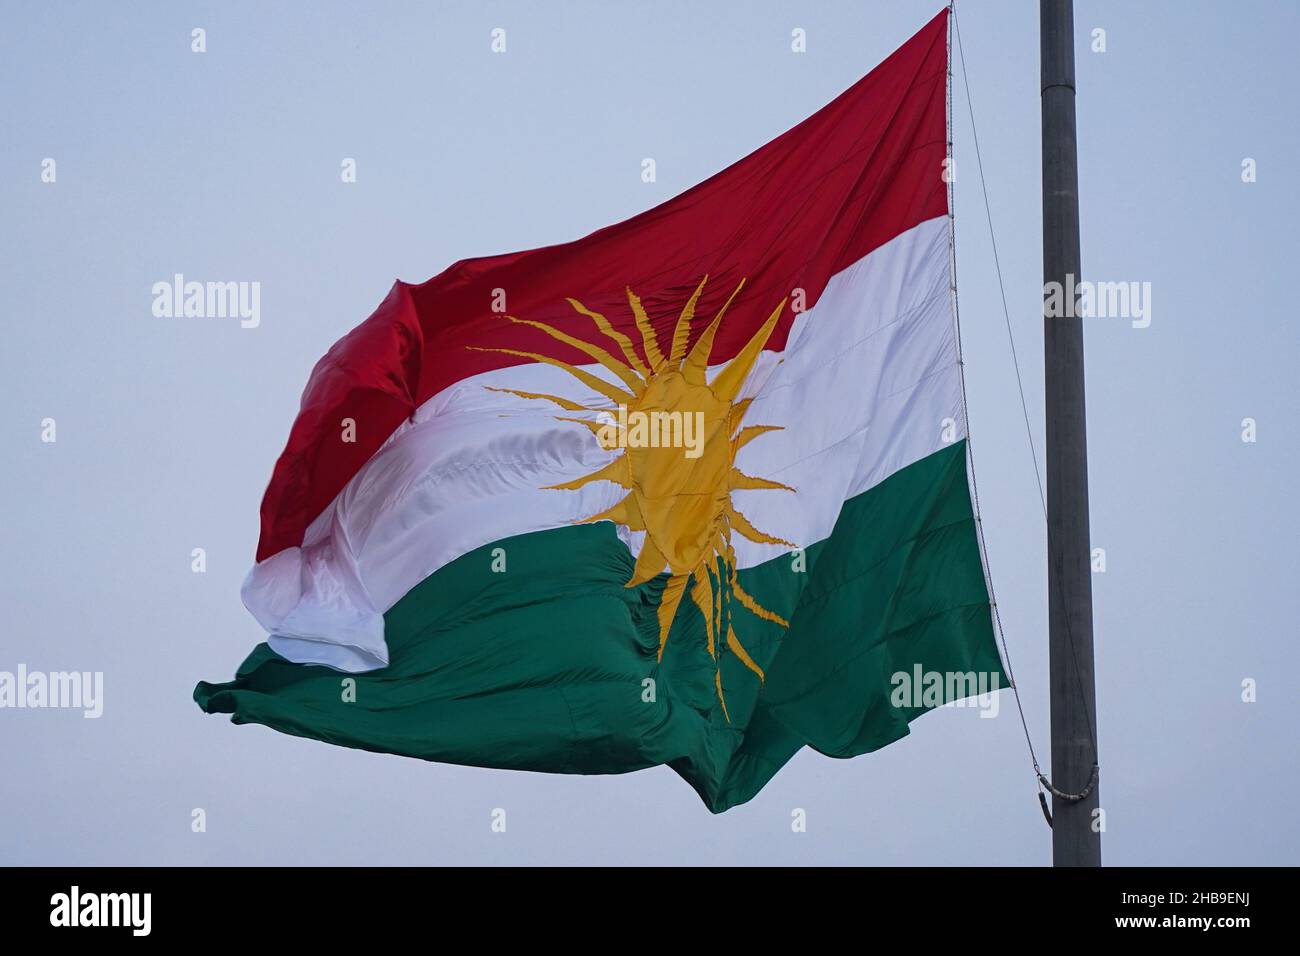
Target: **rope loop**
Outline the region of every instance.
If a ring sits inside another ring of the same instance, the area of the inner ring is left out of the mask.
[[[1098,763],[1093,763],[1091,770],[1090,779],[1084,790],[1076,794],[1064,792],[1055,787],[1047,777],[1039,771],[1038,779],[1042,786],[1052,793],[1054,797],[1070,802],[1077,802],[1087,799],[1096,788],[1099,777],[1099,770]]]

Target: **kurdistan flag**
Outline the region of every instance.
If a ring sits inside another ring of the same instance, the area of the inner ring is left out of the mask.
[[[736,164],[661,206],[569,244],[461,262],[421,285],[398,282],[372,316],[337,343],[315,367],[263,501],[260,546],[242,598],[269,635],[227,684],[199,683],[194,698],[205,711],[337,744],[458,764],[572,773],[619,773],[668,764],[717,812],[750,799],[804,745],[838,758],[874,750],[907,734],[909,721],[943,699],[893,706],[892,674],[978,672],[1002,677],[968,487],[964,411],[954,322],[948,189],[941,174],[947,151],[947,11],[831,104]]]

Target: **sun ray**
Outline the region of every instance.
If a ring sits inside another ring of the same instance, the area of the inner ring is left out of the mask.
[[[587,518],[575,520],[574,524],[584,524],[607,520],[624,525],[633,530],[645,530],[638,504],[632,495],[628,495],[613,506],[605,511]],[[647,537],[646,546],[648,547],[652,544]]]
[[[633,574],[625,586],[634,587],[653,579],[661,572],[668,563],[667,557],[659,548],[648,534],[635,564]]]
[[[741,604],[754,614],[764,620],[776,623],[785,628],[789,628],[789,622],[779,615],[759,605],[756,600],[741,587],[737,575],[733,569],[730,580],[732,595],[739,600]]]
[[[686,346],[689,339],[691,324],[694,316],[697,303],[708,280],[707,273],[694,291],[683,308],[675,328],[668,360],[669,367],[679,368],[686,353]]]
[[[724,511],[734,529],[747,539],[756,543],[776,544],[785,545],[793,549],[797,547],[793,543],[780,538],[765,534],[754,527],[744,515],[728,503]]]
[[[765,676],[764,672],[748,653],[738,639],[733,628],[729,627],[727,633],[726,644],[729,650],[739,658],[744,665],[758,676],[761,682],[765,682]]]
[[[496,348],[469,346],[470,351],[495,352],[527,358],[567,371],[586,386],[608,398],[616,404],[629,404],[635,401],[636,396],[627,393],[610,383],[586,371],[559,360],[535,353],[506,348]]]
[[[531,400],[542,400],[549,401],[566,410],[573,411],[590,411],[586,406],[558,396],[540,393],[536,393],[501,387],[485,386],[487,390],[501,393],[505,393]]]
[[[690,574],[672,575],[666,583],[657,612],[660,635],[657,659],[661,661],[665,650],[673,621],[684,594]]]
[[[658,372],[664,361],[664,357],[660,351],[655,332],[638,296],[628,287],[626,291],[630,307],[633,313],[637,327],[641,331],[646,358],[650,365],[652,372]]]
[[[567,298],[568,303],[578,312],[591,318],[596,324],[599,330],[609,338],[618,344],[630,367],[636,371],[644,378],[648,378],[651,373],[634,349],[631,339],[623,333],[614,328],[607,318],[602,314],[589,309],[579,301],[573,298]]]
[[[711,575],[706,567],[699,567],[694,573],[694,585],[692,589],[691,596],[704,619],[706,628],[706,647],[711,657],[716,657],[714,631],[714,605]]]
[[[543,490],[576,490],[590,483],[601,480],[614,482],[627,489],[632,489],[632,484],[627,460],[621,456],[612,460],[597,471],[573,480],[556,485],[544,486]]]
[[[755,361],[760,354],[785,308],[787,300],[783,299],[781,303],[772,313],[764,324],[745,346],[718,375],[710,386],[715,395],[722,400],[733,401],[747,378]]]
[[[706,385],[706,373],[714,339],[718,328],[729,306],[744,286],[745,281],[743,277],[736,287],[692,348],[682,366],[683,376],[690,385]]]
[[[733,428],[740,423],[752,404],[754,399],[751,397],[742,400],[733,404],[729,418],[729,422]]]
[[[715,536],[713,544],[714,550],[717,555],[721,556],[725,564],[729,565],[734,565],[735,561],[734,551],[731,547],[729,540],[729,534],[723,530],[719,530]]]
[[[778,430],[784,430],[784,426],[757,425],[743,427],[732,440],[733,453],[746,445],[751,441],[765,433]]]
[[[714,339],[721,316],[717,316],[711,321],[684,360],[681,369],[684,378],[688,384],[696,386],[706,386],[706,373]]]
[[[724,586],[724,571],[727,566],[725,558],[721,567],[715,566],[712,570],[714,585],[716,610],[715,619],[715,633],[721,638],[724,621],[724,613],[729,620],[729,607],[725,607],[727,595]],[[718,646],[715,657],[721,656],[721,646]]]
[[[511,322],[539,329],[556,340],[575,348],[592,358],[603,367],[617,375],[632,391],[634,395],[638,395],[645,389],[645,383],[631,368],[616,359],[606,350],[571,336],[543,322],[506,316]]]
[[[732,468],[731,473],[731,489],[751,489],[755,490],[762,489],[796,491],[793,487],[776,481],[750,476]]]

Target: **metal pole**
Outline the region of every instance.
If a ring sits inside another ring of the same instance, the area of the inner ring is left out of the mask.
[[[1051,739],[1051,778],[1056,789],[1075,795],[1088,789],[1097,760],[1084,379],[1083,321],[1074,314],[1074,289],[1080,275],[1080,256],[1072,0],[1040,0],[1044,283],[1059,283],[1070,311],[1064,318],[1044,314]],[[1101,866],[1097,786],[1084,800],[1069,800],[1053,796],[1053,861],[1055,866]]]

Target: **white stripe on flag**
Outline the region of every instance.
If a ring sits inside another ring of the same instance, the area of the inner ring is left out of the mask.
[[[488,371],[459,382],[430,399],[388,440],[308,529],[302,547],[288,549],[252,568],[243,588],[244,603],[269,633],[272,648],[290,659],[360,672],[387,664],[382,614],[435,570],[476,548],[514,535],[562,527],[612,507],[626,492],[606,481],[574,491],[541,490],[592,472],[616,454],[600,449],[587,428],[557,420],[551,404],[487,390],[486,386],[560,395],[585,404],[608,404],[562,370],[538,363]],[[743,472],[791,484],[797,491],[742,490],[732,493],[736,507],[763,531],[806,547],[829,536],[843,502],[965,434],[952,310],[948,219],[940,216],[912,228],[832,278],[813,310],[797,315],[784,352],[763,352],[742,394],[756,397],[744,423],[785,426],[758,438],[741,450],[736,464]],[[751,567],[786,552],[785,546],[757,544],[735,535],[738,566]],[[620,528],[620,536],[637,554],[643,535]],[[586,370],[613,380],[600,365]]]

